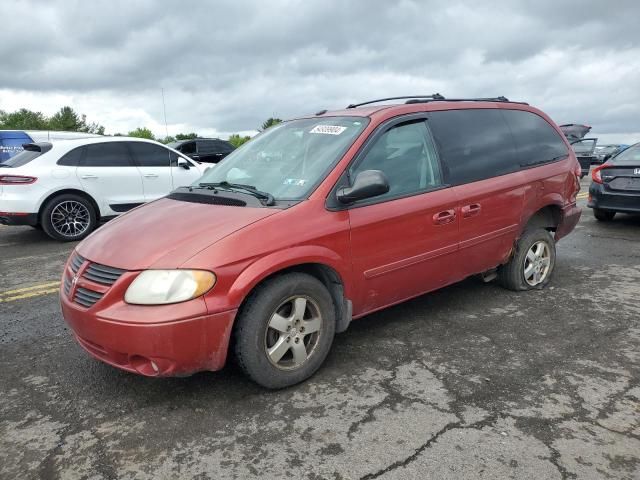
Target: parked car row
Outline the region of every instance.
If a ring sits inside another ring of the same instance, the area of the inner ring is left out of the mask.
[[[581,179],[589,174],[591,166],[595,164],[601,164],[626,149],[629,145],[619,144],[613,144],[599,145],[596,138],[583,138],[590,131],[592,127],[580,124],[564,124],[559,126],[568,139],[574,151],[581,166]]]
[[[305,380],[322,366],[336,334],[347,329],[351,320],[479,273],[487,281],[497,278],[504,287],[517,291],[543,288],[549,281],[555,266],[555,243],[573,230],[582,213],[576,204],[580,170],[576,157],[560,129],[540,110],[505,98],[453,100],[434,95],[426,97],[404,97],[406,105],[377,105],[380,101],[366,102],[333,112],[324,111],[271,127],[187,187],[182,187],[109,223],[79,244],[65,265],[60,295],[63,314],[80,345],[92,356],[115,367],[149,376],[170,376],[223,368],[229,351],[250,378],[267,388],[281,388]],[[131,143],[126,163],[141,168]],[[45,157],[41,150],[49,147],[36,145],[33,153]]]

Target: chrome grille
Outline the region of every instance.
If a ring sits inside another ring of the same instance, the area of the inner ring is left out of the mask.
[[[125,271],[123,270],[98,264],[92,263],[86,269],[83,274],[83,277],[94,282],[109,286],[114,284]]]
[[[74,297],[74,302],[88,308],[92,306],[99,300],[100,300],[104,294],[97,292],[80,287],[76,289]]]
[[[74,253],[70,263],[70,267],[73,272],[73,273],[77,273],[80,268],[84,262],[86,260],[85,259],[76,253]]]
[[[63,282],[64,290],[65,295],[69,295],[71,287],[71,280],[65,274]]]

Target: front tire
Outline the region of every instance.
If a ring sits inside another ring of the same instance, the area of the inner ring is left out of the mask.
[[[594,208],[593,211],[594,217],[599,221],[606,222],[611,221],[615,217],[616,213],[615,211],[612,211],[597,209]]]
[[[525,231],[518,241],[513,255],[509,262],[499,268],[498,275],[500,284],[507,289],[515,291],[521,291],[544,288],[549,282],[555,266],[556,252],[554,239],[550,232],[541,228]]]
[[[277,389],[297,384],[313,375],[323,363],[331,347],[335,332],[335,308],[330,294],[324,285],[314,277],[303,273],[291,273],[276,277],[257,287],[247,300],[240,313],[234,328],[235,354],[240,367],[253,381],[266,388]]]
[[[50,237],[56,240],[68,242],[82,240],[92,232],[97,226],[97,217],[95,209],[89,200],[82,196],[75,194],[63,194],[50,199],[43,208],[40,221],[43,231]]]

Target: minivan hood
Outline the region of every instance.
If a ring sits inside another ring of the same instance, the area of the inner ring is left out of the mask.
[[[186,202],[164,198],[135,209],[98,229],[78,246],[77,250],[80,255],[94,262],[127,270],[140,270],[150,268],[177,268],[200,251],[238,230],[280,211],[273,208],[260,208],[214,205]]]

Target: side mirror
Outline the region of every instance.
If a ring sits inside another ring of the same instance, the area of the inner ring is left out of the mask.
[[[340,203],[347,204],[360,200],[377,196],[387,193],[390,187],[387,179],[383,172],[376,170],[366,170],[357,174],[352,186],[339,189],[337,193],[337,198]]]
[[[190,168],[190,166],[189,162],[182,158],[178,158],[177,165],[187,170],[191,169]]]

